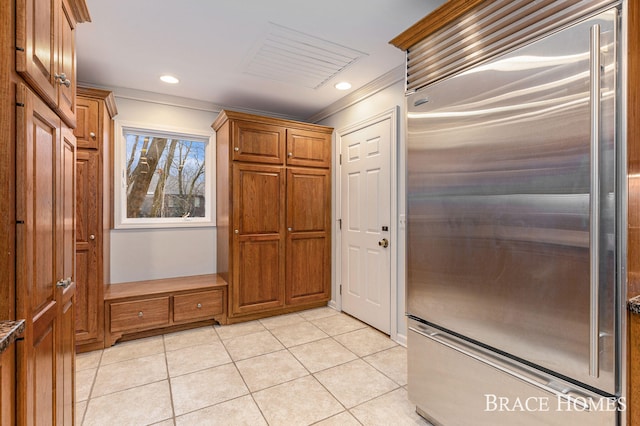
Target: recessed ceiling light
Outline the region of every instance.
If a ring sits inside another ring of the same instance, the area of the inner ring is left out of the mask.
[[[336,84],[335,85],[334,87],[339,90],[347,90],[351,88],[351,84],[347,82],[340,82]]]
[[[175,84],[179,83],[179,79],[173,76],[169,75],[162,75],[160,78],[163,82],[171,84]]]

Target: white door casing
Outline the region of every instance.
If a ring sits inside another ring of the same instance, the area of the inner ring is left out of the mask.
[[[342,222],[340,252],[340,268],[339,283],[342,287],[341,310],[388,334],[396,334],[393,330],[396,298],[392,288],[392,272],[395,268],[393,244],[396,240],[395,220],[396,204],[392,183],[393,164],[396,142],[395,109],[389,113],[379,115],[339,133],[339,148],[342,160],[340,171],[340,215]],[[385,239],[389,245],[384,247]]]

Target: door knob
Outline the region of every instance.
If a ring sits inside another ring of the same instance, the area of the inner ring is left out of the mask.
[[[389,241],[385,238],[382,239],[382,240],[378,242],[378,245],[384,248],[387,248],[389,245]]]
[[[93,234],[89,235],[89,240],[95,240],[95,236],[96,235]]]

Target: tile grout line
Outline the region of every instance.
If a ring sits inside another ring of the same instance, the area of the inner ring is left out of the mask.
[[[170,402],[172,415],[171,419],[174,426],[176,425],[176,416],[174,403],[173,396],[173,392],[171,382],[171,377],[169,369],[168,361],[167,356],[167,349],[165,340],[165,336],[163,333],[162,338],[164,352],[165,368],[167,376],[167,380],[169,389]]]
[[[269,424],[261,408],[255,399],[252,392],[249,387],[244,377],[241,373],[235,361],[229,352],[224,342],[216,329],[216,334],[226,352],[234,366],[238,374],[242,380],[245,387],[246,387],[248,394],[258,410],[263,419],[267,425]],[[236,398],[237,399],[247,395],[243,395]],[[211,405],[214,406],[220,404],[220,403]],[[261,324],[263,327],[265,326]],[[232,399],[228,401],[234,400]]]
[[[92,397],[93,390],[96,382],[98,373],[102,362],[102,358],[105,350],[101,349],[97,367],[91,384],[89,392],[87,396],[86,405],[80,423],[81,426],[84,422],[89,406],[90,401]],[[74,411],[75,409],[77,407],[74,407]],[[74,391],[75,394],[75,388]]]

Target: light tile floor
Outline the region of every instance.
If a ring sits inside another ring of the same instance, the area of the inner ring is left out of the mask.
[[[414,410],[407,398],[406,349],[371,327],[349,316],[326,307],[234,325],[205,327],[117,344],[111,348],[78,355],[76,362],[76,425],[96,425],[352,425],[429,425]]]

